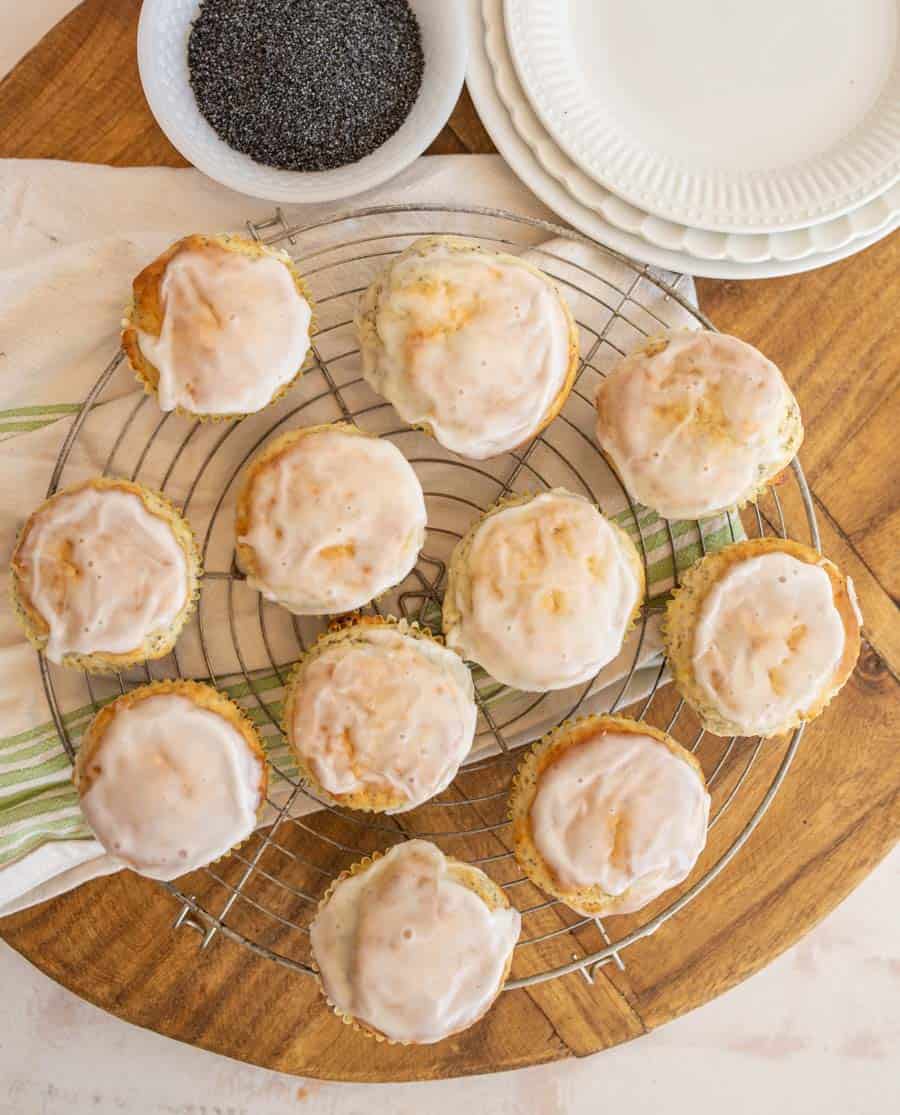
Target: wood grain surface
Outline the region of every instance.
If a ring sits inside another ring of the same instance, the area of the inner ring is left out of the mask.
[[[421,1079],[493,1071],[593,1052],[640,1035],[720,994],[773,959],[836,906],[891,848],[900,830],[900,749],[897,745],[900,643],[896,598],[900,588],[900,459],[896,446],[900,386],[900,236],[895,235],[854,258],[806,275],[751,283],[698,281],[702,306],[720,328],[757,344],[783,368],[801,403],[808,435],[800,456],[812,489],[825,549],[855,580],[866,621],[864,653],[848,687],[807,733],[784,788],[736,861],[680,914],[626,952],[624,972],[608,964],[590,985],[580,974],[503,995],[484,1021],[466,1033],[427,1049],[379,1045],[344,1027],[327,1010],[311,982],[223,938],[201,953],[195,934],[171,929],[178,905],[157,885],[124,872],[0,922],[4,939],[59,983],[122,1018],[220,1053],[295,1074],[349,1080]],[[138,0],[88,0],[54,29],[0,85],[0,155],[135,165],[185,165],[153,122],[140,90],[134,53]],[[431,152],[491,152],[492,145],[465,92]],[[740,797],[761,793],[779,763],[785,744],[774,743],[764,751]],[[707,863],[733,839],[744,819],[733,809],[712,834]],[[547,962],[549,945],[522,951],[517,974]],[[570,948],[597,948],[597,943],[577,934],[566,937]]]

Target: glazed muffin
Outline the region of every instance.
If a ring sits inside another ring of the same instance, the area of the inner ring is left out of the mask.
[[[751,501],[793,460],[802,441],[803,431],[798,405],[778,368],[755,348],[736,338],[708,331],[679,331],[654,339],[621,361],[602,382],[596,395],[598,443],[632,498],[670,520],[699,519]]]
[[[426,512],[423,491],[414,470],[392,442],[371,436],[348,424],[339,423],[290,431],[273,440],[248,466],[238,498],[236,518],[237,560],[249,583],[268,599],[299,615],[337,614],[357,609],[404,580],[414,566],[425,538]]]
[[[468,532],[453,551],[443,606],[443,630],[447,645],[485,669],[496,680],[519,690],[540,691],[562,689],[587,681],[620,652],[626,634],[639,613],[645,590],[643,561],[628,535],[585,499],[559,488],[536,496],[511,499],[490,510]]]
[[[817,716],[846,683],[860,654],[861,619],[851,579],[816,551],[796,542],[775,537],[739,542],[707,556],[688,570],[667,608],[663,633],[676,686],[710,732],[720,735],[777,735]]]
[[[16,611],[31,643],[51,661],[92,671],[118,670],[145,660],[159,658],[170,652],[195,605],[200,575],[200,560],[189,524],[164,497],[128,480],[99,477],[53,495],[33,512],[22,528],[11,561],[12,595]]]
[[[520,914],[511,907],[504,891],[478,868],[446,856],[434,845],[422,840],[409,840],[370,860],[363,860],[338,878],[323,898],[309,932],[313,955],[329,1005],[346,1022],[379,1039],[402,1044],[431,1044],[471,1026],[486,1013],[505,983],[521,924]]]
[[[364,376],[371,386],[392,404],[404,421],[427,430],[446,448],[467,458],[484,459],[509,451],[536,436],[559,412],[574,382],[578,367],[578,334],[570,310],[552,281],[536,267],[514,256],[488,251],[468,240],[450,236],[429,236],[415,242],[391,262],[363,295],[357,317]]]
[[[596,916],[636,912],[688,877],[706,843],[710,800],[698,760],[664,732],[639,721],[604,715],[564,724],[540,741],[528,754],[516,774],[510,801],[515,857],[532,882],[583,915]]]
[[[310,346],[312,311],[309,295],[288,254],[233,236],[207,236],[194,234],[177,241],[133,280],[133,300],[123,322],[122,345],[135,372],[147,391],[155,395],[162,411],[176,410],[201,418],[241,417],[260,410],[279,397],[302,371]]]
[[[424,631],[403,621],[367,617],[321,637],[295,668],[287,687],[285,703],[285,732],[304,778],[319,796],[348,808],[399,813],[416,807],[447,788],[472,746],[478,716],[471,676],[461,658]]]
[[[237,705],[208,685],[187,681],[170,681],[151,684],[127,693],[102,709],[90,724],[79,748],[74,776],[84,816],[107,853],[143,876],[167,881],[211,863],[245,841],[253,832],[265,801],[267,782],[265,758],[258,736]]]

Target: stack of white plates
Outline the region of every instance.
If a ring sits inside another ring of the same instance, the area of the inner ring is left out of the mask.
[[[858,252],[900,227],[900,0],[599,0],[468,0],[470,27],[469,90],[481,118],[502,156],[542,201],[580,231],[636,259],[668,269],[719,278],[761,278],[813,269]]]

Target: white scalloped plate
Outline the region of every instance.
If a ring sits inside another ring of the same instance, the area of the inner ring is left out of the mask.
[[[563,220],[593,239],[633,259],[670,271],[721,279],[751,279],[775,277],[812,270],[843,259],[874,244],[897,229],[900,218],[894,219],[873,235],[865,237],[837,251],[816,253],[800,261],[770,261],[742,264],[727,260],[706,261],[694,259],[682,252],[666,250],[614,226],[595,211],[577,202],[563,185],[546,172],[515,128],[509,113],[497,93],[490,61],[485,50],[481,0],[467,0],[464,5],[469,35],[469,58],[466,83],[480,118],[503,158],[537,197]]]
[[[506,32],[518,76],[541,122],[563,150],[589,176],[636,206],[665,219],[715,231],[750,233],[797,228],[840,216],[884,191],[900,178],[900,0],[677,0],[504,0]]]
[[[900,215],[900,181],[864,205],[840,217],[792,231],[753,234],[713,232],[661,219],[631,205],[590,178],[560,149],[534,113],[518,79],[508,47],[504,28],[503,0],[482,0],[481,8],[484,25],[484,45],[493,70],[496,89],[518,131],[545,170],[561,183],[577,202],[593,210],[617,228],[667,250],[682,252],[700,260],[729,260],[741,263],[802,260],[817,253],[838,251],[853,242],[874,235]]]

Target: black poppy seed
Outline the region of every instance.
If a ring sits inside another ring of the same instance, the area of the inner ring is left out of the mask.
[[[203,0],[189,37],[188,57],[191,85],[201,113],[224,142],[258,162],[281,169],[304,171],[326,170],[353,163],[378,148],[397,131],[410,113],[420,90],[424,66],[419,27],[407,0]]]

